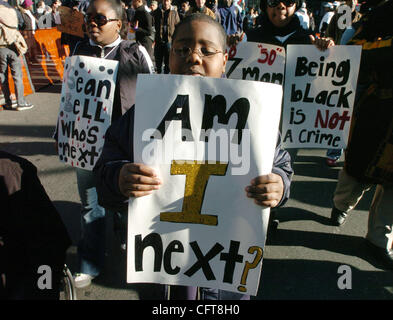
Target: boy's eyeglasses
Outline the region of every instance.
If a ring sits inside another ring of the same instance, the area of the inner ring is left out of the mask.
[[[101,14],[97,14],[93,16],[86,14],[84,18],[85,23],[91,23],[91,21],[93,21],[97,24],[96,25],[100,27],[103,26],[109,22],[113,21],[117,21],[120,19],[109,19],[105,16]]]
[[[272,8],[277,6],[280,2],[284,3],[286,7],[290,7],[292,6],[297,2],[293,0],[267,0],[267,5]]]
[[[223,51],[220,51],[212,48],[206,47],[199,48],[195,49],[192,49],[188,47],[182,47],[180,48],[172,48],[173,52],[178,56],[182,58],[186,58],[190,56],[191,54],[195,52],[199,57],[203,59],[203,58],[210,57],[218,53],[223,53]]]

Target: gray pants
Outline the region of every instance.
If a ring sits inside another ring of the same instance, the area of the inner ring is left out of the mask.
[[[0,83],[2,92],[3,92],[6,104],[11,104],[11,95],[9,87],[8,74],[8,66],[10,66],[12,76],[14,81],[15,87],[15,92],[17,100],[18,105],[22,105],[26,103],[24,97],[24,90],[23,81],[22,66],[20,57],[12,50],[8,48],[0,48]]]
[[[392,249],[393,237],[393,187],[385,185],[377,185],[373,200],[369,210],[368,229],[366,237],[369,241],[378,246],[389,250]],[[348,212],[356,207],[357,204],[363,196],[364,192],[367,192],[373,185],[361,183],[351,176],[343,169],[339,172],[339,177],[335,192],[333,201],[336,208],[342,211]]]

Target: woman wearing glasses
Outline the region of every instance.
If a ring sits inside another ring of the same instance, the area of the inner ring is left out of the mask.
[[[260,26],[254,30],[250,30],[247,36],[248,41],[275,44],[282,46],[286,46],[288,44],[311,44],[311,40],[309,36],[309,32],[301,27],[300,21],[295,12],[300,6],[300,0],[285,0],[281,2],[278,0],[263,0],[259,3],[264,14]]]
[[[263,14],[261,21],[261,25],[254,29],[251,29],[247,34],[247,41],[271,44],[285,47],[289,44],[313,44],[322,51],[334,45],[332,40],[323,38],[321,39],[315,39],[311,30],[307,30],[302,27],[299,17],[294,13],[302,6],[302,0],[261,0],[260,4]],[[289,152],[293,163],[296,157],[298,149],[290,149]],[[271,221],[275,220],[277,212],[272,211],[270,217]]]
[[[327,39],[315,39],[311,31],[303,29],[303,28],[298,17],[295,13],[301,6],[301,0],[261,0],[260,5],[264,15],[261,21],[261,25],[254,29],[250,30],[247,34],[248,41],[279,45],[285,47],[289,44],[310,44],[314,43],[319,49],[324,50],[334,45],[334,42]]]
[[[134,105],[137,73],[152,73],[153,65],[145,48],[139,44],[121,39],[120,34],[123,26],[122,22],[125,14],[120,0],[92,0],[86,12],[85,19],[86,31],[89,39],[78,43],[71,55],[82,55],[120,61],[119,62],[112,116],[112,123]],[[81,214],[81,239],[78,245],[78,254],[80,262],[80,273],[76,275],[75,280],[76,287],[80,288],[88,286],[93,278],[99,275],[104,262],[105,250],[105,209],[97,204],[97,194],[94,179],[93,172],[77,168],[77,179],[78,189],[82,205]]]

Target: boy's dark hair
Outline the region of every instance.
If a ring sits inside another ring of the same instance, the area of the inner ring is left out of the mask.
[[[219,31],[221,43],[223,51],[227,50],[226,49],[226,41],[227,35],[222,25],[211,17],[205,14],[199,13],[195,13],[187,16],[176,25],[172,38],[172,42],[173,44],[177,36],[178,30],[184,25],[190,23],[194,21],[202,21],[207,22],[215,26]]]

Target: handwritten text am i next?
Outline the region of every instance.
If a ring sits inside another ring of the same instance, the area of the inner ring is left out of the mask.
[[[342,148],[346,146],[356,89],[356,84],[360,60],[360,48],[354,47],[337,46],[322,52],[311,46],[301,46],[304,50],[300,52],[298,46],[289,46],[287,56],[283,124],[284,143],[287,147]]]

